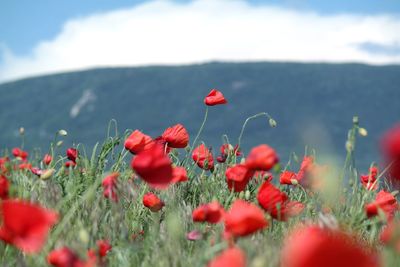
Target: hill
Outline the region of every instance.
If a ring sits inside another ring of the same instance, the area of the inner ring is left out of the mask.
[[[18,130],[22,125],[26,130],[26,146],[31,147],[40,147],[45,150],[58,129],[65,129],[69,132],[68,143],[83,143],[89,147],[105,137],[109,120],[116,119],[121,133],[126,129],[140,129],[152,136],[157,136],[167,127],[179,122],[186,126],[192,136],[200,126],[205,109],[203,98],[213,87],[221,90],[229,101],[229,105],[212,107],[202,138],[206,143],[215,147],[219,145],[223,134],[228,134],[232,143],[236,142],[243,122],[249,116],[265,111],[271,114],[279,124],[272,130],[265,119],[257,119],[249,123],[242,142],[245,150],[259,143],[267,143],[276,148],[285,160],[292,150],[301,155],[306,144],[324,152],[343,153],[347,132],[350,127],[353,115],[358,115],[362,126],[368,130],[369,135],[359,141],[357,151],[360,162],[366,167],[371,160],[380,160],[377,153],[379,138],[383,131],[400,120],[400,66],[372,66],[356,64],[249,63],[211,63],[199,65],[168,67],[108,68],[44,76],[0,84],[0,143],[2,148],[20,145]]]

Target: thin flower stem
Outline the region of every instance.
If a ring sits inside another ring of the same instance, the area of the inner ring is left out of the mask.
[[[272,119],[272,118],[268,113],[264,112],[260,113],[259,113],[247,118],[244,123],[241,130],[238,140],[238,145],[239,149],[241,145],[241,140],[245,129],[247,124],[250,120],[255,119],[259,117],[264,116],[268,118],[268,119]]]

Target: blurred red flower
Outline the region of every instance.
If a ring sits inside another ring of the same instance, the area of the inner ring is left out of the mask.
[[[280,175],[280,184],[284,184],[291,185],[297,183],[296,175],[297,174],[291,171],[283,171]]]
[[[70,160],[70,161],[65,162],[65,167],[67,168],[76,166],[76,163],[75,162]]]
[[[398,209],[398,203],[395,197],[390,193],[383,190],[381,190],[377,195],[374,202],[365,205],[365,210],[368,217],[373,217],[378,215],[378,210],[380,209],[383,211],[387,218],[389,220],[393,218],[395,213]]]
[[[8,179],[4,176],[0,174],[0,199],[4,199],[3,200],[8,198],[9,190],[9,183]]]
[[[38,205],[28,202],[20,200],[13,200],[3,200],[0,204],[0,213],[2,224],[0,228],[0,239],[9,244],[12,244],[26,253],[34,253],[39,251],[43,245],[50,229],[58,220],[58,215],[53,211],[45,209]]]
[[[299,170],[297,174],[296,179],[301,183],[304,178],[313,171],[314,165],[314,158],[311,156],[304,156],[304,157]]]
[[[224,163],[230,154],[234,154],[237,156],[241,156],[242,154],[239,149],[238,145],[237,144],[234,148],[232,145],[228,144],[223,144],[220,148],[220,156],[217,157],[217,161],[221,163]]]
[[[76,163],[76,160],[78,156],[78,150],[74,148],[68,148],[66,151],[67,158],[75,163]]]
[[[173,167],[173,171],[172,174],[173,178],[172,179],[172,183],[175,183],[188,181],[187,172],[185,168],[184,167],[176,166],[178,167]]]
[[[300,202],[294,201],[289,201],[287,195],[281,191],[269,182],[264,182],[260,188],[258,192],[257,199],[259,203],[263,208],[267,212],[275,219],[285,221],[290,217],[295,216],[299,214],[303,211],[305,205]]]
[[[214,168],[214,164],[212,152],[203,144],[201,144],[193,150],[192,154],[192,158],[196,163],[199,167],[205,170],[213,170]]]
[[[43,160],[42,160],[45,165],[49,165],[51,163],[52,159],[51,155],[47,154],[45,154],[43,158]]]
[[[67,247],[61,247],[63,248],[56,249],[50,252],[47,257],[47,262],[51,265],[57,267],[84,267],[95,266],[93,265],[89,265],[84,261],[79,258],[72,250]]]
[[[219,223],[222,219],[223,216],[225,212],[223,208],[220,204],[219,202],[215,201],[210,203],[202,205],[193,210],[192,214],[192,218],[194,222],[206,222],[214,224]]]
[[[231,208],[224,217],[225,225],[225,231],[234,236],[244,236],[249,235],[266,227],[268,224],[267,220],[265,219],[263,211],[255,205],[240,199],[238,199],[233,203]]]
[[[19,148],[13,148],[12,151],[12,153],[14,156],[15,157],[25,161],[26,160],[28,156],[28,152],[24,151]]]
[[[103,196],[106,198],[110,198],[114,201],[116,202],[118,201],[118,197],[116,192],[117,188],[117,179],[118,181],[119,174],[118,172],[114,172],[104,178],[102,182],[103,192]]]
[[[382,231],[380,235],[380,240],[383,244],[387,245],[391,245],[399,254],[400,252],[400,226],[399,221],[390,221],[382,230]]]
[[[125,149],[129,150],[132,154],[137,154],[152,147],[154,144],[154,142],[150,136],[143,134],[140,130],[136,130],[132,132],[132,133],[125,141],[124,145]]]
[[[391,164],[389,171],[389,177],[395,180],[400,180],[400,123],[399,123],[385,133],[381,141],[381,149],[385,160],[387,164]]]
[[[177,124],[173,126],[166,129],[162,135],[162,137],[166,142],[169,147],[174,148],[184,148],[188,145],[189,141],[189,135],[186,129],[181,124]]]
[[[97,243],[98,251],[100,258],[102,258],[106,256],[109,251],[111,251],[112,247],[108,240],[98,240]]]
[[[205,97],[204,102],[206,105],[211,106],[223,104],[226,104],[227,102],[227,100],[226,100],[221,92],[215,89],[212,89],[209,94]]]
[[[208,263],[207,267],[245,267],[246,265],[246,256],[244,252],[240,249],[236,247],[232,247],[227,249],[220,254],[218,255],[212,260]]]
[[[157,212],[163,208],[165,204],[164,203],[164,202],[159,199],[156,195],[150,192],[144,195],[142,201],[143,205],[148,208],[153,212]]]
[[[323,229],[316,226],[310,226],[306,227],[302,226],[294,231],[285,241],[281,256],[281,266],[284,267],[353,267],[376,267],[380,266],[378,259],[375,253],[367,249],[367,247],[360,243],[353,237],[343,232],[336,230]]]
[[[376,167],[371,167],[368,175],[362,175],[360,176],[360,180],[363,186],[368,190],[376,190],[378,187],[378,183],[376,182],[378,175],[378,168]]]
[[[167,188],[172,181],[173,177],[173,170],[170,158],[165,154],[162,146],[159,145],[155,145],[150,148],[141,152],[135,157],[133,159],[131,163],[132,167],[139,176],[152,187],[156,189],[163,189]]]
[[[248,168],[255,170],[260,170],[267,171],[271,169],[275,164],[279,162],[279,159],[274,149],[265,144],[264,144],[253,148],[250,152],[245,162]]]
[[[240,192],[244,190],[250,180],[253,176],[255,171],[248,169],[248,168],[245,164],[239,164],[232,167],[228,167],[225,173],[228,186],[229,190],[233,190],[232,189],[236,192]]]

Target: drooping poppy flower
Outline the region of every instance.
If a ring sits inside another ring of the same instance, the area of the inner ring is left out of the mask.
[[[187,131],[184,127],[184,126],[180,124],[177,124],[173,126],[166,129],[162,135],[162,137],[166,142],[169,147],[174,148],[184,148],[188,145],[189,141],[189,135]]]
[[[268,171],[277,163],[279,162],[279,159],[274,149],[265,144],[264,144],[253,148],[248,155],[245,163],[249,169],[257,170]]]
[[[290,185],[297,184],[298,182],[296,178],[296,173],[292,172],[293,171],[283,171],[280,176],[280,184],[285,184]]]
[[[226,100],[221,92],[215,89],[212,89],[209,94],[205,97],[204,102],[206,105],[211,106],[223,104],[226,104],[227,102],[227,100]]]
[[[111,252],[112,247],[108,240],[99,240],[95,243],[97,243],[98,251],[100,258],[104,258],[108,253],[110,250]]]
[[[105,198],[109,198],[116,202],[118,201],[118,197],[116,192],[117,188],[117,182],[119,175],[119,173],[118,172],[114,172],[104,178],[102,182],[103,191],[103,195]]]
[[[42,160],[45,165],[49,165],[50,164],[52,160],[52,156],[48,154],[45,154],[43,158],[43,160]]]
[[[383,190],[381,190],[377,195],[374,202],[365,205],[365,210],[368,217],[373,217],[378,215],[378,209],[382,210],[388,220],[392,219],[393,218],[395,213],[398,209],[398,203],[395,197],[390,193]]]
[[[380,265],[376,253],[368,249],[365,245],[360,243],[353,237],[339,230],[332,230],[315,226],[301,226],[289,235],[284,242],[284,247],[281,253],[281,267],[342,267],[379,267]]]
[[[390,178],[394,180],[394,182],[398,184],[397,180],[400,180],[400,124],[397,124],[392,128],[385,133],[381,141],[381,149],[385,160],[387,164],[390,164],[389,174]]]
[[[4,176],[0,174],[0,199],[7,199],[9,194],[9,183],[8,179]]]
[[[212,260],[208,263],[207,267],[246,267],[246,256],[244,252],[240,249],[236,247],[232,247],[225,250],[219,255],[218,255]]]
[[[267,212],[275,219],[285,221],[290,217],[296,216],[302,212],[304,208],[304,204],[300,202],[294,201],[289,201],[287,195],[281,191],[269,182],[264,182],[260,188],[258,192],[257,199],[262,208]]]
[[[268,223],[264,216],[264,214],[262,210],[253,204],[240,199],[238,199],[233,203],[231,208],[224,217],[225,227],[225,231],[234,236],[235,237],[247,236],[266,227]]]
[[[172,177],[173,175],[172,182],[173,183],[175,183],[188,181],[187,172],[185,168],[177,166],[173,168]]]
[[[224,214],[224,210],[220,203],[216,201],[210,203],[202,205],[193,210],[192,214],[192,218],[194,222],[206,222],[214,224],[218,223],[221,221]]]
[[[124,145],[125,149],[129,150],[134,155],[139,153],[150,148],[154,145],[154,142],[150,136],[143,134],[140,130],[136,130],[132,132],[132,133],[125,141]]]
[[[193,150],[192,154],[192,158],[196,163],[199,167],[205,170],[213,170],[214,168],[214,164],[212,152],[203,144],[201,144]]]
[[[15,246],[26,253],[34,253],[40,251],[45,241],[50,228],[58,221],[58,215],[53,211],[42,208],[41,206],[20,200],[10,200],[3,200],[0,204],[0,213],[2,224],[0,228],[0,239],[7,243]]]
[[[89,265],[79,258],[77,254],[67,247],[61,247],[63,248],[56,249],[52,251],[48,254],[47,259],[48,264],[49,264],[55,267],[86,267]]]
[[[152,187],[156,189],[163,189],[167,188],[172,181],[173,177],[173,170],[170,158],[164,153],[163,146],[155,145],[150,148],[141,152],[135,157],[133,159],[131,163],[132,167],[139,176]]]
[[[159,199],[156,195],[150,192],[144,195],[142,201],[143,205],[149,209],[153,212],[157,212],[161,210],[164,206],[165,205],[163,201]]]
[[[66,151],[67,158],[75,163],[76,163],[76,160],[78,156],[78,150],[74,148],[68,148]]]
[[[77,164],[73,161],[69,160],[70,161],[65,162],[65,167],[67,168],[71,167],[75,167],[76,165]]]
[[[370,173],[367,175],[362,175],[360,176],[360,180],[364,188],[365,188],[368,190],[376,190],[378,187],[378,185],[376,181],[378,176],[378,168],[376,167],[371,167],[370,169]]]
[[[24,151],[19,148],[13,148],[12,151],[12,155],[13,153],[14,157],[18,158],[24,161],[26,160],[28,156],[28,152]]]
[[[234,190],[235,192],[239,192],[243,191],[254,174],[254,171],[250,169],[244,164],[239,164],[232,167],[227,168],[227,169],[225,173],[228,186],[229,190]]]
[[[238,145],[237,144],[234,148],[232,145],[228,144],[223,144],[220,148],[220,156],[217,157],[217,161],[221,163],[224,163],[230,154],[233,154],[237,156],[241,156],[242,154],[239,149]]]

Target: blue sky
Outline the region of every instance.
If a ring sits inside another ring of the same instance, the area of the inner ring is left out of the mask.
[[[59,0],[2,0],[0,3],[0,43],[6,44],[12,51],[18,54],[28,53],[34,44],[45,39],[50,39],[56,35],[61,29],[63,23],[69,19],[88,15],[94,13],[103,12],[115,9],[130,7],[146,1],[140,0],[67,0],[63,1]],[[251,4],[259,5],[271,4],[301,10],[312,10],[324,14],[346,13],[369,14],[389,13],[400,14],[400,0],[248,0]],[[181,0],[175,2],[189,2]]]
[[[400,0],[191,0],[149,0],[0,0],[0,82],[15,79],[43,74],[110,66],[170,65],[199,63],[217,60],[224,61],[266,61],[327,62],[356,62],[372,64],[400,64]]]

